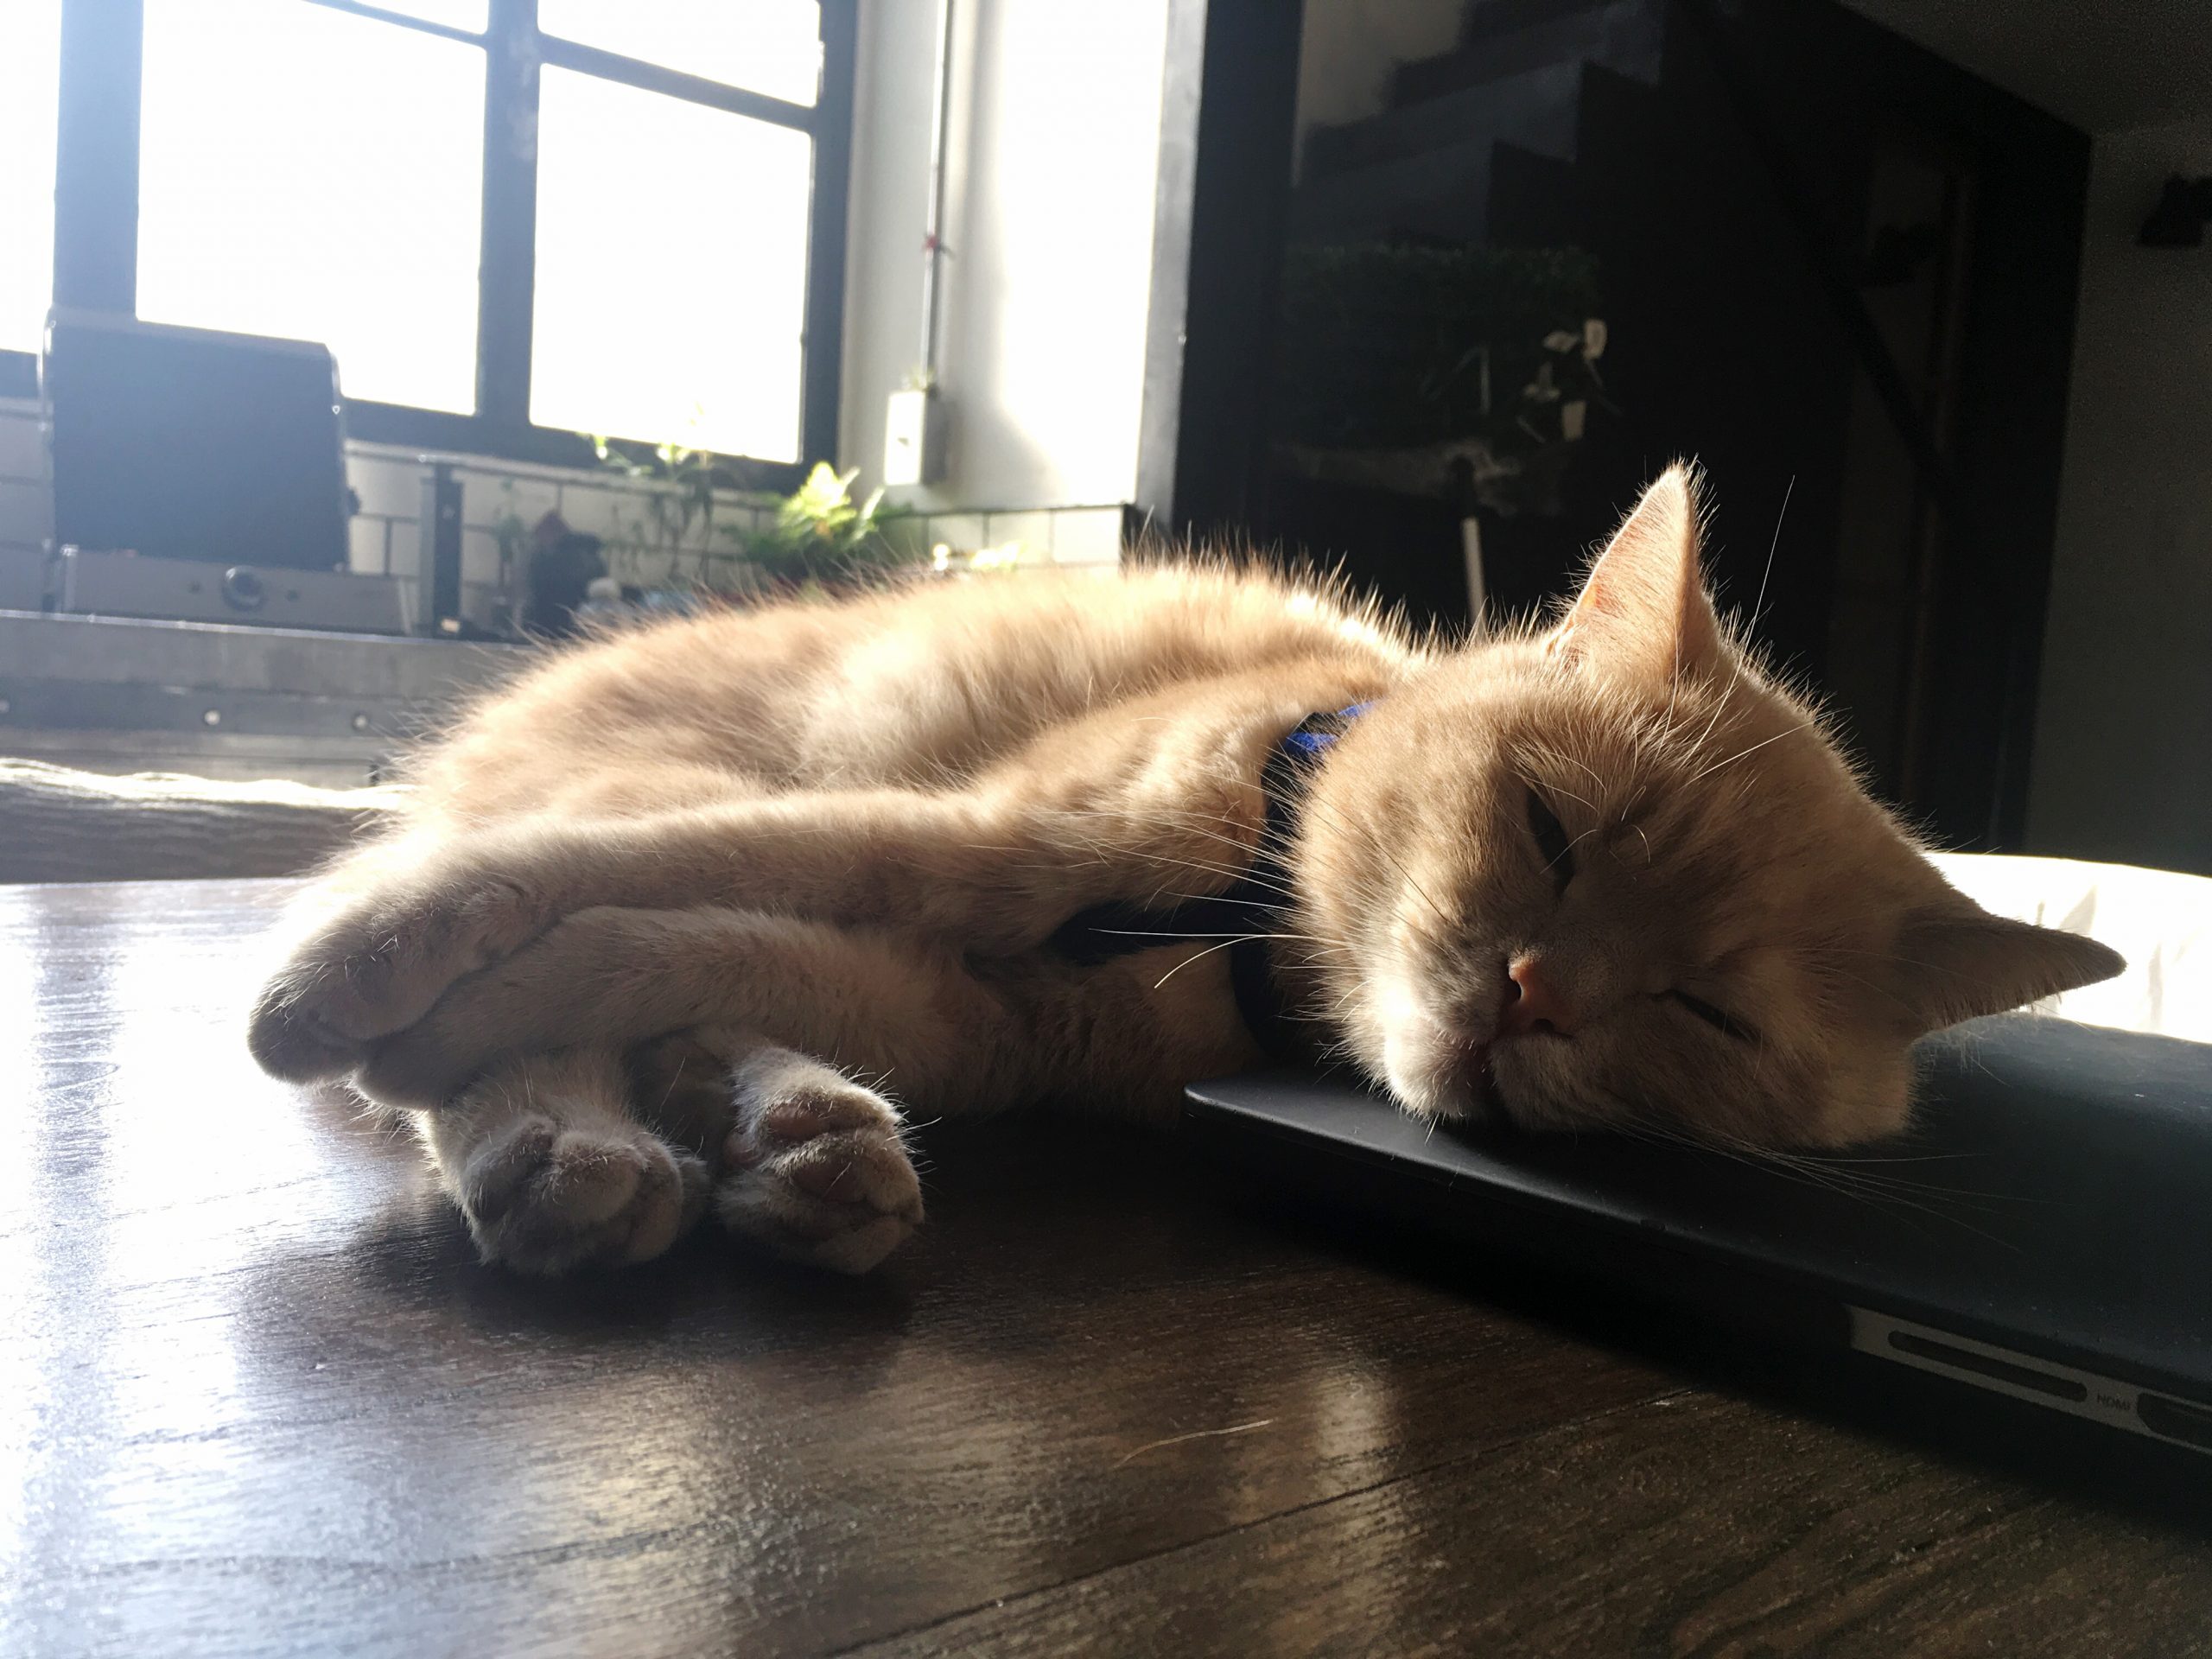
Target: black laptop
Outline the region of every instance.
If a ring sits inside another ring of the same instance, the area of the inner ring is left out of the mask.
[[[1839,1347],[2212,1455],[2212,1046],[2017,1014],[1968,1023],[1923,1043],[1918,1112],[1904,1136],[1811,1162],[1770,1165],[1617,1136],[1449,1129],[1412,1118],[1348,1080],[1268,1072],[1194,1086],[1188,1092],[1185,1129],[1208,1149],[1305,1198],[1465,1237],[1479,1248],[1534,1257],[1776,1337]]]

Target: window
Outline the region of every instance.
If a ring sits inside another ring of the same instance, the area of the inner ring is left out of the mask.
[[[9,0],[0,6],[0,353],[34,353],[39,349],[50,300],[54,246],[54,188],[58,108],[60,0]]]
[[[536,301],[530,416],[537,424],[678,439],[690,447],[785,461],[798,461],[806,261],[804,243],[760,236],[757,227],[804,220],[812,149],[803,132],[550,67],[543,70],[538,133]],[[631,232],[609,234],[613,203]],[[745,181],[721,200],[723,180]],[[733,316],[747,319],[743,329],[721,326]]]
[[[819,5],[813,0],[658,0],[644,6],[631,0],[538,0],[538,24],[547,35],[798,105],[814,105],[822,67]]]
[[[385,441],[552,461],[587,458],[582,433],[710,448],[760,463],[751,481],[778,485],[833,448],[855,0],[3,0],[0,21],[0,378],[27,384],[48,303],[131,311],[145,321],[326,342],[337,358],[351,431]]]
[[[145,0],[137,275],[137,315],[145,321],[324,342],[335,353],[345,397],[467,414],[474,412],[485,85],[484,48],[292,0]]]

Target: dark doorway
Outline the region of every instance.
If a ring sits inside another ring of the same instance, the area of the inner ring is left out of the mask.
[[[2035,677],[2055,519],[2088,143],[2079,132],[1827,0],[1476,0],[1449,12],[1435,49],[1391,68],[1366,107],[1323,121],[1287,113],[1281,46],[1196,67],[1196,205],[1180,363],[1180,431],[1148,395],[1147,439],[1182,465],[1148,471],[1149,505],[1200,533],[1225,529],[1333,566],[1425,620],[1464,626],[1471,613],[1468,548],[1479,545],[1483,593],[1493,610],[1523,611],[1564,590],[1643,480],[1677,455],[1700,459],[1711,478],[1710,564],[1725,603],[1751,611],[1764,646],[1829,696],[1881,789],[1952,846],[2017,847],[2023,830]],[[1247,28],[1282,28],[1282,9],[1179,0]],[[1306,0],[1308,39],[1340,0]],[[1208,259],[1237,280],[1210,289]]]

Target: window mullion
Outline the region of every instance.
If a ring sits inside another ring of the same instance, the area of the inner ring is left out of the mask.
[[[487,39],[478,356],[477,416],[497,427],[519,428],[528,424],[535,266],[539,63],[535,0],[492,0]]]
[[[436,22],[359,0],[308,0],[308,3],[419,33],[466,43],[475,43],[480,37],[467,29]]]
[[[819,107],[804,105],[556,36],[543,35],[538,39],[542,60],[555,67],[688,102],[700,104],[771,124],[813,133],[823,118]]]
[[[801,407],[801,461],[837,460],[849,188],[857,22],[854,0],[823,0],[820,12],[824,69],[818,98],[804,310]]]

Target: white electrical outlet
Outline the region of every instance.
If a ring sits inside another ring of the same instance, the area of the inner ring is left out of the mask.
[[[945,411],[934,389],[902,389],[889,395],[882,479],[887,486],[931,484],[944,478],[945,468]]]

